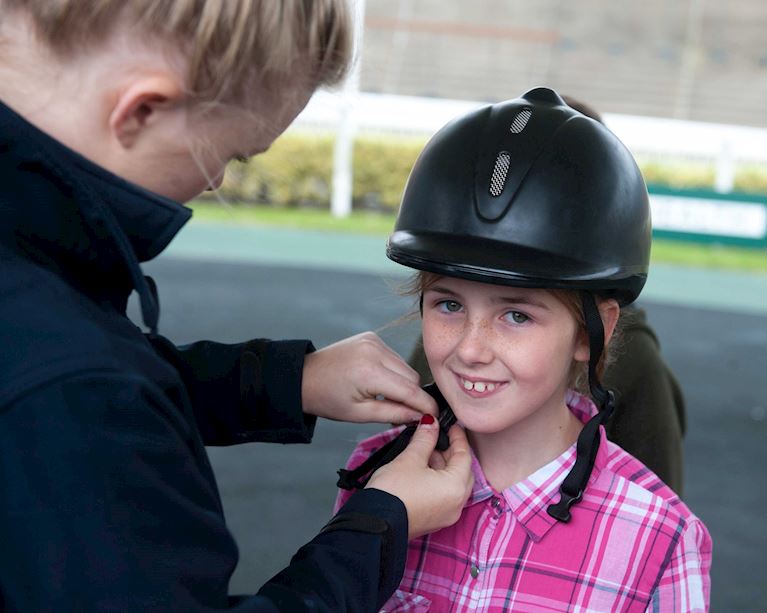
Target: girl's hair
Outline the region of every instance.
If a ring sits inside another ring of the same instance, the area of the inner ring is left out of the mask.
[[[564,305],[574,318],[578,327],[578,334],[588,337],[580,294],[577,290],[547,289],[552,295]],[[401,287],[401,293],[406,296],[420,296],[437,282],[442,276],[430,272],[418,271]],[[584,394],[589,394],[588,373],[588,363],[573,361],[568,386]],[[607,365],[612,362],[612,354],[610,350],[619,342],[621,323],[619,317],[619,322],[610,341],[605,347],[597,366],[597,374],[601,380]]]
[[[312,88],[336,84],[344,78],[351,56],[351,16],[344,0],[0,0],[0,13],[17,9],[30,19],[40,40],[59,57],[68,58],[87,52],[91,46],[105,41],[116,31],[135,29],[148,38],[180,50],[188,60],[187,85],[193,98],[202,102],[237,102],[243,99],[255,81],[268,88],[277,88],[301,75],[308,75],[307,86]]]

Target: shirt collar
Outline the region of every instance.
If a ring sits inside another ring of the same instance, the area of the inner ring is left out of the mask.
[[[536,471],[525,479],[501,492],[496,492],[488,482],[476,457],[472,454],[472,469],[474,476],[474,487],[466,506],[481,502],[493,496],[502,497],[517,520],[534,542],[540,541],[553,526],[558,522],[545,511],[549,505],[558,501],[560,485],[576,461],[576,443],[558,457]],[[590,399],[570,389],[566,396],[566,403],[571,412],[584,424],[599,411]],[[606,435],[603,427],[600,427],[600,443],[589,484],[593,483],[606,463],[608,458]]]

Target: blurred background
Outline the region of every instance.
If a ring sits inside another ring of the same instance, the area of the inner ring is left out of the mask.
[[[484,0],[470,3],[418,0],[356,2],[362,28],[358,32],[359,54],[344,90],[316,95],[294,126],[268,153],[245,165],[234,166],[221,194],[234,203],[258,203],[287,208],[332,208],[340,217],[352,210],[396,212],[401,189],[410,167],[426,140],[447,121],[478,106],[516,97],[537,85],[545,85],[594,107],[637,157],[651,190],[665,196],[656,218],[657,230],[707,234],[765,242],[764,206],[741,207],[736,216],[723,213],[735,210],[723,204],[722,194],[742,194],[735,202],[764,204],[767,193],[767,112],[767,48],[763,34],[767,16],[763,1],[741,0],[725,3],[688,0],[671,3],[653,0],[641,4],[582,0],[577,2]],[[722,207],[707,207],[669,196],[668,190],[687,190],[676,195],[712,199]]]
[[[597,1],[521,0],[369,0],[354,4],[360,18],[358,59],[345,87],[316,95],[294,125],[265,155],[232,166],[220,194],[194,203],[195,217],[161,260],[146,267],[159,283],[163,309],[162,331],[179,343],[205,338],[232,342],[252,337],[311,338],[318,347],[372,328],[403,355],[411,352],[418,323],[389,325],[413,307],[393,291],[407,273],[384,259],[384,247],[409,169],[428,138],[448,120],[477,106],[516,97],[541,84],[592,105],[636,156],[651,190],[655,231],[651,274],[641,302],[660,339],[663,355],[679,379],[687,401],[688,428],[685,443],[685,502],[707,523],[714,540],[712,611],[767,611],[766,451],[767,415],[767,33],[767,4],[762,0]],[[324,422],[311,446],[254,445],[210,450],[230,525],[240,544],[242,561],[232,580],[233,591],[252,591],[288,562],[291,554],[327,521],[335,495],[335,474],[357,441],[378,428]]]

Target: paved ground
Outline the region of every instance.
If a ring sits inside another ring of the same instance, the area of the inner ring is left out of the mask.
[[[664,354],[682,383],[688,403],[689,431],[685,442],[687,503],[708,525],[715,542],[712,611],[764,611],[767,600],[766,530],[764,526],[767,495],[764,468],[767,464],[767,383],[765,376],[767,337],[767,283],[737,275],[700,278],[703,287],[689,285],[696,276],[677,270],[678,285],[688,297],[671,295],[675,271],[669,268],[658,275],[666,279],[664,288],[647,292],[650,299],[644,303],[664,346]],[[272,232],[268,261],[258,256],[261,234],[191,229],[194,241],[175,242],[169,254],[145,268],[159,282],[162,305],[161,331],[179,343],[206,337],[229,342],[260,335],[276,338],[311,338],[320,346],[360,331],[384,327],[408,309],[408,303],[395,295],[381,273],[394,271],[366,252],[368,240],[343,236],[333,243],[345,256],[334,261],[333,250],[314,235],[303,235],[315,249],[325,249],[324,260],[307,260],[307,252],[296,247],[302,234]],[[209,451],[219,479],[228,519],[241,547],[241,563],[232,580],[233,591],[251,591],[287,562],[292,552],[326,522],[334,496],[335,472],[358,439],[373,432],[377,427],[324,422],[318,427],[315,440],[311,446],[250,445]],[[413,323],[389,327],[379,332],[400,353],[409,352],[416,327]],[[726,292],[711,286],[728,282]],[[699,306],[682,306],[691,300]]]

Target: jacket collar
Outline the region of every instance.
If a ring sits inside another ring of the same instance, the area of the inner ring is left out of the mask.
[[[139,263],[152,259],[162,251],[191,216],[191,211],[178,203],[126,181],[85,158],[34,126],[0,101],[0,241],[14,246],[28,257],[64,276],[81,290],[109,299],[123,307],[131,290],[136,289],[139,294],[145,324],[155,332],[159,315],[156,300],[140,269]]]
[[[499,493],[494,490],[487,480],[475,455],[473,459],[472,470],[475,478],[473,491],[466,505],[478,503],[494,496],[502,498],[517,520],[534,542],[539,542],[558,522],[547,513],[547,507],[558,500],[560,485],[575,463],[576,457],[576,445],[572,444],[564,453],[536,471],[525,479]],[[584,424],[599,411],[591,400],[571,390],[567,392],[566,403],[571,412]],[[600,443],[589,484],[595,482],[608,459],[607,439],[604,428],[600,425]],[[589,496],[587,487],[584,497]],[[577,514],[577,506],[573,512]]]

